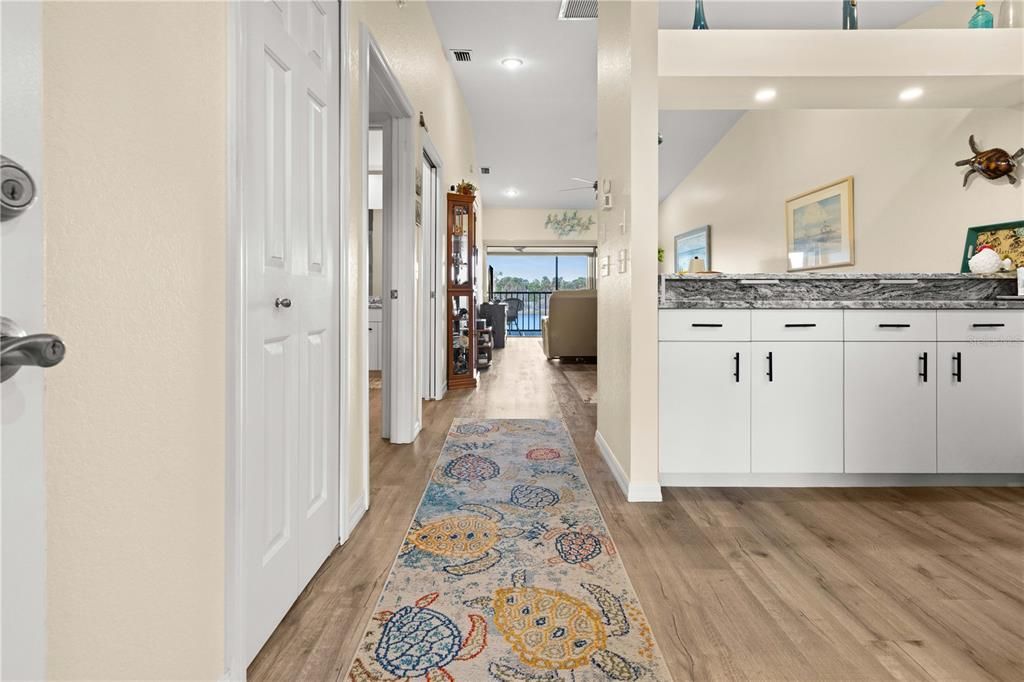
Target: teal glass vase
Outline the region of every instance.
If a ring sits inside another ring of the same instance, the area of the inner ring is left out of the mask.
[[[858,30],[858,15],[857,0],[843,0],[843,30]]]
[[[695,14],[692,28],[695,30],[709,30],[704,11],[703,0],[696,0]]]
[[[993,15],[987,10],[984,0],[978,0],[975,12],[968,23],[968,28],[973,29],[989,29],[993,28]]]

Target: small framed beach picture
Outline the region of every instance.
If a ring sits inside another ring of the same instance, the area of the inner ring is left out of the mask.
[[[854,265],[854,209],[853,180],[851,176],[786,200],[786,227],[788,266],[789,272]]]
[[[698,257],[702,259],[706,270],[711,270],[710,225],[705,225],[674,236],[674,272],[679,273],[689,271],[689,265],[694,258]]]

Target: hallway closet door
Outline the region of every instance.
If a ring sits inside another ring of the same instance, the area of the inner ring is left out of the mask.
[[[340,389],[338,261],[339,225],[339,5],[326,1],[249,3],[245,7],[244,145],[241,154],[245,290],[243,485],[243,539],[247,657],[252,660],[306,584],[338,542]]]

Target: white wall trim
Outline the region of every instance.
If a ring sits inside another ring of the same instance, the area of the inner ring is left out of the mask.
[[[355,500],[347,512],[347,524],[349,529],[354,529],[365,514],[368,508],[367,502],[365,496],[361,496]]]
[[[1024,486],[1024,475],[1018,474],[811,474],[764,474],[744,473],[710,474],[662,473],[660,477],[661,485],[669,487],[859,487],[980,486],[1019,487]]]
[[[350,302],[355,300],[349,275],[348,241],[351,198],[348,196],[350,117],[348,102],[350,81],[348,39],[349,17],[349,2],[339,2],[339,46],[337,58],[339,62],[340,79],[339,88],[339,142],[340,152],[339,185],[339,221],[340,225],[337,249],[338,256],[339,306],[339,436],[339,491],[338,502],[339,524],[339,545],[346,542],[354,526],[345,515],[346,504],[348,497],[348,481],[352,453],[347,445],[349,441],[347,437],[354,425],[350,415],[348,390],[349,382],[348,358],[351,347],[347,331],[350,318]]]
[[[631,483],[629,487],[629,492],[627,496],[628,502],[663,502],[662,492],[660,483]]]
[[[619,463],[608,444],[598,429],[595,433],[595,443],[605,462],[619,486],[625,496],[629,499],[629,479],[626,473]]]

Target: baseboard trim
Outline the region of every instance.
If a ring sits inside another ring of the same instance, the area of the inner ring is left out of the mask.
[[[798,474],[764,474],[742,473],[720,474],[678,473],[662,473],[660,477],[661,485],[669,487],[915,487],[970,486],[1019,487],[1024,485],[1024,475],[1016,474]]]
[[[631,483],[629,487],[629,491],[627,498],[629,502],[663,502],[661,486],[659,483]]]
[[[626,498],[630,502],[662,502],[661,486],[657,483],[631,483],[626,473],[613,453],[609,445],[600,432],[596,430],[594,440],[601,455]]]
[[[349,537],[367,510],[365,495],[361,494],[350,507],[347,518],[347,536]]]
[[[628,477],[618,461],[612,452],[607,442],[599,431],[595,431],[594,441],[605,462],[623,493],[628,499],[629,495],[629,482]]]

